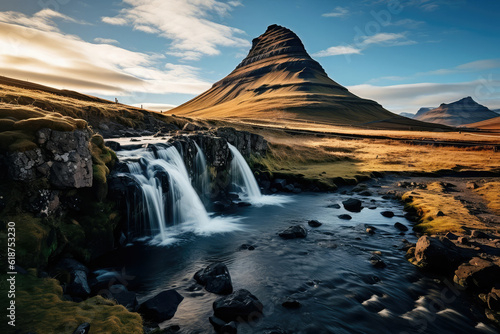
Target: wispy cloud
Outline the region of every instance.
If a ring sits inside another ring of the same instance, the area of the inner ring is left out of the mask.
[[[370,36],[362,36],[358,42],[351,45],[334,46],[316,53],[312,56],[321,57],[340,55],[362,54],[362,51],[373,45],[386,46],[386,47],[395,46],[409,45],[416,44],[417,42],[407,38],[406,33],[380,33]]]
[[[119,41],[115,40],[116,39],[102,38],[94,38],[94,42],[96,43],[105,44],[120,44]]]
[[[103,17],[102,21],[110,24],[131,26],[135,29],[148,33],[157,34],[162,37],[172,40],[171,49],[172,54],[182,57],[186,54],[186,58],[191,60],[198,59],[205,55],[218,55],[221,47],[249,47],[250,43],[246,39],[236,36],[245,34],[242,30],[215,22],[214,16],[223,17],[227,15],[236,7],[241,5],[240,1],[223,2],[215,0],[123,0],[125,8],[121,9],[118,15],[114,17]]]
[[[81,24],[90,24],[84,21],[77,20],[68,16],[50,9],[43,9],[32,16],[28,16],[22,13],[12,11],[0,12],[0,22],[10,23],[17,24],[33,28],[44,31],[60,31],[53,19],[60,19],[64,21]]]
[[[362,97],[375,100],[380,103],[387,109],[397,113],[404,112],[416,112],[420,107],[427,106],[434,106],[455,101],[467,96],[471,96],[480,103],[492,108],[500,108],[500,80],[490,77],[484,77],[474,81],[454,83],[428,83],[406,84],[386,86],[378,86],[366,84],[347,87],[350,91]]]
[[[451,7],[458,7],[463,6],[466,2],[466,0],[408,0],[404,1],[398,1],[398,4],[404,7],[415,7],[427,12],[432,12],[437,10],[444,6]],[[394,2],[394,0],[364,0],[364,4],[371,6],[379,4],[386,4],[390,2]]]
[[[446,75],[459,73],[470,72],[478,72],[487,70],[496,69],[500,68],[500,58],[496,59],[489,59],[479,60],[459,65],[455,67],[447,69],[440,69],[427,72],[421,72],[416,74],[417,76],[430,75]]]
[[[200,69],[190,66],[167,63],[164,55],[151,53],[134,52],[111,44],[112,40],[97,38],[95,43],[87,42],[76,36],[62,33],[49,17],[61,19],[61,15],[51,13],[33,14],[34,20],[24,20],[24,14],[10,12],[0,14],[0,71],[3,75],[21,79],[25,79],[61,88],[78,90],[87,93],[119,96],[140,93],[156,93],[161,94],[172,93],[197,94],[210,87],[209,83],[199,78]],[[68,21],[72,18],[64,17]]]
[[[322,14],[323,17],[344,17],[350,14],[349,10],[347,8],[338,6],[331,12]]]
[[[402,19],[400,20],[394,21],[389,23],[389,25],[396,26],[400,26],[404,27],[408,29],[416,29],[420,27],[426,23],[423,21],[419,21],[411,19]]]

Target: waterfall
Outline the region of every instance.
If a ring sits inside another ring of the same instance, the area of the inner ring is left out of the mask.
[[[143,206],[140,211],[142,221],[148,226],[143,226],[143,231],[163,242],[171,238],[166,233],[169,226],[183,224],[190,226],[195,225],[202,228],[210,223],[210,218],[204,206],[192,185],[187,170],[180,154],[174,146],[158,149],[155,156],[149,152],[145,153],[141,159],[141,163],[131,162],[127,164],[132,177],[138,185],[142,195],[140,203]],[[163,188],[168,186],[168,192]]]
[[[231,164],[231,171],[233,183],[242,188],[243,188],[246,195],[250,201],[259,201],[262,197],[259,187],[255,178],[250,168],[241,154],[234,146],[228,143],[229,148],[232,153],[233,157]]]
[[[200,195],[202,200],[206,205],[208,201],[208,197],[210,190],[209,191],[210,184],[210,180],[209,169],[208,171],[205,155],[203,151],[195,141],[194,144],[197,150],[197,153],[195,158],[194,171],[195,178],[194,183],[195,188]]]

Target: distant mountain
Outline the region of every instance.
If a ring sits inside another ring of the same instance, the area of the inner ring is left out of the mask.
[[[398,115],[405,117],[406,117],[411,119],[415,117],[416,115],[417,114],[407,112],[403,112]]]
[[[458,101],[448,104],[443,103],[437,108],[425,111],[421,109],[414,119],[421,121],[452,126],[460,126],[483,121],[499,116],[497,114],[486,107],[477,103],[469,96]]]
[[[435,109],[435,107],[424,107],[420,108],[417,112],[413,117],[414,118],[415,118],[422,115],[427,112],[433,109]]]
[[[493,110],[492,111],[498,114],[500,114],[500,109],[495,109]]]
[[[437,129],[436,125],[415,121],[392,113],[374,101],[361,98],[353,94],[347,89],[330,78],[319,63],[310,57],[300,39],[293,31],[278,25],[272,25],[267,28],[266,32],[252,41],[252,46],[248,54],[231,73],[216,83],[207,91],[187,102],[169,111],[171,114],[214,119],[221,118],[232,118],[274,121],[286,123],[288,121],[312,121],[330,124],[410,129]]]

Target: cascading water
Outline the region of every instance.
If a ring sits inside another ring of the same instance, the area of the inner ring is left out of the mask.
[[[232,179],[233,183],[240,187],[244,189],[245,194],[251,202],[259,201],[262,197],[262,195],[256,180],[250,168],[241,154],[236,147],[228,143],[229,148],[233,156],[231,164],[231,171]]]
[[[209,169],[208,171],[205,155],[203,151],[195,141],[194,144],[197,150],[197,154],[196,154],[194,167],[195,171],[194,187],[198,192],[202,200],[206,204],[208,204],[208,197],[210,190],[209,191],[210,185],[210,180]]]
[[[127,165],[131,175],[121,174],[132,178],[137,186],[132,199],[132,203],[127,203],[130,212],[134,212],[133,216],[135,221],[129,221],[129,231],[133,231],[142,236],[146,235],[153,238],[152,243],[157,244],[169,244],[179,233],[190,231],[200,234],[241,230],[240,226],[232,224],[240,219],[221,217],[210,218],[204,206],[192,184],[187,170],[181,155],[174,146],[157,148],[152,151],[141,149],[126,153],[121,153],[122,158],[142,156],[139,162],[129,162]],[[206,163],[202,155],[199,163],[205,165],[199,169],[206,170]],[[199,174],[195,172],[194,178],[200,178]],[[136,191],[140,191],[140,195],[136,196]]]

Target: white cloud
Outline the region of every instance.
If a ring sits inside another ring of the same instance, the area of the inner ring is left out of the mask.
[[[105,38],[94,38],[94,42],[96,43],[105,44],[120,44],[117,40],[113,39]]]
[[[68,16],[55,11],[50,9],[44,9],[29,17],[22,13],[12,11],[0,12],[0,22],[10,23],[17,24],[33,28],[44,31],[59,31],[53,19],[60,19],[69,22],[81,24],[88,24],[87,22],[74,19]]]
[[[362,50],[351,46],[334,46],[324,50],[320,51],[312,55],[318,57],[323,57],[339,55],[357,54],[361,54]]]
[[[50,19],[27,21],[23,19],[23,14],[10,12],[8,16],[0,12],[0,73],[6,76],[32,81],[60,88],[71,89],[91,94],[101,94],[111,96],[135,95],[139,93],[149,93],[164,94],[171,93],[198,94],[210,87],[209,83],[198,78],[199,69],[189,66],[165,63],[163,55],[130,51],[108,43],[104,44],[89,43],[76,36],[61,33]],[[34,15],[34,17],[62,17],[53,13]],[[112,42],[109,40],[95,39],[99,42]]]
[[[471,96],[478,102],[491,108],[496,108],[500,107],[500,81],[490,77],[484,77],[470,82],[450,83],[446,84],[438,83],[429,83],[407,84],[387,86],[376,86],[368,84],[357,85],[348,87],[351,92],[364,98],[372,99],[380,103],[387,109],[396,113],[405,112],[410,112],[415,113],[420,107],[429,106],[437,106],[443,103],[449,103],[460,99],[467,96]]]
[[[351,45],[335,46],[329,48],[325,50],[320,51],[312,55],[314,56],[321,57],[341,55],[362,54],[362,51],[369,47],[373,45],[377,45],[389,47],[390,46],[395,46],[410,45],[418,43],[407,38],[406,33],[380,33],[370,36],[363,36],[355,43]]]
[[[185,58],[191,60],[198,59],[204,55],[218,55],[221,47],[249,47],[250,43],[246,40],[235,36],[245,34],[242,30],[214,22],[213,15],[221,17],[228,15],[233,8],[241,5],[241,1],[231,1],[227,3],[216,0],[124,0],[123,2],[127,7],[123,8],[116,17],[103,17],[101,21],[112,24],[131,25],[133,29],[156,34],[172,41],[171,48],[171,54]]]
[[[441,69],[425,72],[417,73],[416,76],[433,75],[446,75],[459,73],[470,72],[477,72],[494,69],[500,69],[500,59],[486,59],[484,60],[479,60],[459,65],[453,68],[447,69]]]
[[[349,15],[349,11],[347,8],[338,6],[339,7],[336,7],[334,11],[327,13],[322,14],[323,17],[343,17]]]

